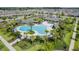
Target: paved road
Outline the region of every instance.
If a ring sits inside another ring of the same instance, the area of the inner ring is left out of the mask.
[[[73,34],[72,37],[69,48],[69,51],[72,51],[74,48],[75,41],[77,28],[78,20],[78,18],[76,18],[76,21]]]
[[[5,39],[1,36],[0,35],[0,39],[4,44],[10,51],[16,51]]]

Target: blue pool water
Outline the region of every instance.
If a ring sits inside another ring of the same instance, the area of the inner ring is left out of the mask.
[[[37,26],[32,26],[32,31],[33,30],[41,34],[45,34],[45,30],[47,29],[47,26],[41,25],[35,25]],[[31,27],[29,26],[20,26],[18,30],[19,30],[23,32],[29,32],[27,31],[31,30]]]

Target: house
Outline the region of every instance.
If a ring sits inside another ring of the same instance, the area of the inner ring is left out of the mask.
[[[4,20],[0,20],[0,23],[4,22]]]

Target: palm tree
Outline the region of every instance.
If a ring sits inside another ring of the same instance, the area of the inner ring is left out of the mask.
[[[60,20],[59,23],[59,28],[62,30],[64,30],[64,26],[65,26],[64,20]]]
[[[29,25],[31,29],[29,30],[32,31],[32,26],[34,25],[33,22],[29,22]]]
[[[20,32],[16,31],[18,32],[16,32],[13,34],[17,37],[20,37]]]
[[[36,38],[36,36],[32,35],[36,32],[32,31],[30,31],[26,33],[26,35],[29,34],[31,35],[30,38],[32,45],[33,43],[33,42]]]
[[[46,34],[45,39],[47,43],[48,37],[47,33],[50,31],[46,30],[45,29]]]
[[[61,16],[64,16],[64,12],[63,13],[62,11]]]
[[[56,45],[56,42],[59,36],[59,34],[56,29],[52,30],[51,29],[51,33],[53,37],[54,42]]]
[[[27,19],[25,14],[24,19],[25,21]]]

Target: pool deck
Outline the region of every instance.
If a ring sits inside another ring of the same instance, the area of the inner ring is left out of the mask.
[[[17,39],[10,43],[11,46],[17,43],[17,42],[22,40],[26,38],[30,39],[31,36],[37,36],[37,35],[41,36],[50,35],[50,31],[51,29],[52,31],[52,27],[48,25],[49,26],[42,24],[34,24],[34,26],[36,26],[43,25],[47,27],[47,28],[45,29],[49,31],[48,33],[41,34],[37,31],[34,30],[35,33],[33,34],[26,34],[28,35],[24,34],[27,32],[25,31],[18,30],[20,29],[20,27],[24,26],[28,26],[29,25],[25,25],[19,26],[15,28],[17,32],[18,31],[19,31],[22,36],[20,39]]]
[[[42,34],[41,35],[38,31],[34,30],[35,34],[33,35],[45,36],[46,34],[47,33]],[[15,29],[18,29],[16,30],[22,33],[25,33],[27,31],[21,31],[20,28],[21,27],[23,26],[19,26]],[[47,27],[46,31],[47,30],[49,31],[52,30],[52,27],[49,26],[43,25]],[[36,24],[33,26],[37,26],[42,25],[44,24]],[[28,25],[23,25],[26,26]],[[48,34],[49,36],[49,33]]]

